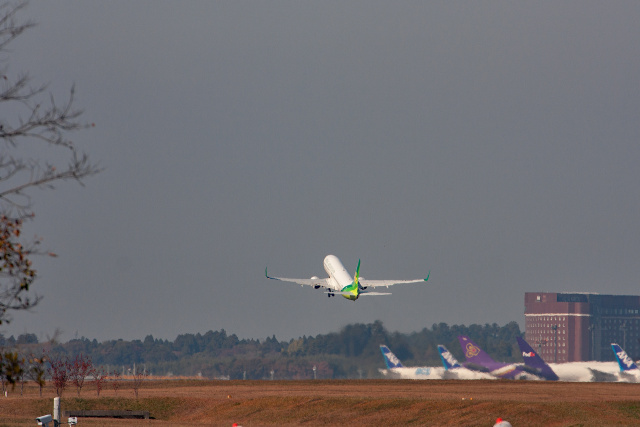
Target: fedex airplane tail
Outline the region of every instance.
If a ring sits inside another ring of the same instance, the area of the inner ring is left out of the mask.
[[[438,344],[438,351],[444,367],[446,371],[447,370],[458,368],[462,367],[455,358],[444,346]]]
[[[404,367],[398,358],[391,351],[388,347],[384,345],[379,345],[386,365],[388,369],[398,368],[402,368]]]
[[[638,368],[635,363],[619,345],[613,342],[611,345],[617,361],[619,365],[621,372],[627,372],[636,370],[637,372]]]
[[[534,374],[539,376],[547,380],[557,381],[559,379],[555,372],[551,368],[531,347],[524,339],[517,337],[517,341],[523,357],[524,361],[526,367],[532,368]]]

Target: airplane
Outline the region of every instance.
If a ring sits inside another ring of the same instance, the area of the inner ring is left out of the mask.
[[[393,377],[407,379],[442,379],[444,372],[442,368],[432,367],[405,367],[391,350],[385,345],[380,345],[380,347],[385,363],[387,367],[387,371],[379,370],[385,374],[388,374]]]
[[[375,292],[369,291],[366,289],[385,286],[387,287],[397,284],[401,284],[425,282],[428,280],[430,271],[425,279],[407,280],[370,280],[359,276],[360,260],[359,260],[353,280],[337,256],[331,255],[327,255],[324,259],[324,268],[329,277],[327,278],[319,278],[315,276],[308,279],[300,279],[276,277],[269,276],[265,267],[265,276],[269,279],[296,283],[302,285],[312,286],[316,289],[325,288],[329,298],[338,294],[349,300],[355,301],[361,296],[367,296],[390,295],[390,293]]]
[[[535,375],[530,373],[526,370],[516,364],[504,363],[495,361],[467,336],[458,336],[459,341],[466,358],[466,362],[462,365],[469,369],[483,372],[487,372],[499,378],[512,379],[540,379]]]
[[[388,369],[401,368],[405,368],[400,361],[390,349],[385,345],[380,345],[380,349],[382,353],[384,361]]]
[[[520,337],[517,337],[517,341],[523,357],[525,366],[532,373],[537,376],[546,380],[556,381],[560,380],[558,376],[552,369],[531,347],[525,340]]]
[[[385,344],[380,346],[387,369],[385,370],[380,369],[381,373],[392,378],[423,380],[436,379],[465,379],[469,380],[476,379],[495,379],[495,377],[489,374],[470,370],[460,366],[450,354],[443,358],[454,361],[449,370],[443,359],[444,367],[405,367],[395,355]],[[445,347],[439,346],[443,348],[446,353],[448,353]]]
[[[640,372],[639,368],[636,364],[619,345],[615,343],[611,343],[612,349],[614,353],[620,369],[620,373],[636,373]]]
[[[461,368],[461,366],[455,357],[450,353],[446,347],[442,345],[438,345],[438,351],[445,370],[451,370]]]
[[[383,353],[387,369],[379,369],[387,377],[406,379],[458,379],[462,380],[489,379],[494,380],[502,377],[492,375],[488,368],[483,367],[476,363],[459,363],[453,355],[442,345],[438,345],[438,349],[444,368],[436,367],[405,367],[392,352],[388,350],[389,360],[385,355],[385,349]],[[622,381],[627,382],[640,382],[640,369],[620,373],[617,363],[613,362],[575,362],[556,364],[550,364],[554,372],[559,377],[559,381],[582,382]],[[517,378],[537,380],[546,379],[544,375],[533,366],[527,364],[518,366],[524,373]],[[527,357],[523,356],[526,362]]]
[[[449,379],[496,379],[497,377],[486,372],[486,370],[482,371],[474,370],[470,369],[459,363],[455,357],[450,353],[446,347],[442,345],[437,345],[438,351],[445,370],[444,378]]]

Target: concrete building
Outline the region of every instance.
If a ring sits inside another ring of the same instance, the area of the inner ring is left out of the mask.
[[[640,296],[604,295],[592,293],[564,293],[526,292],[525,297],[525,338],[546,362],[568,362],[594,360],[603,361],[614,360],[610,344],[616,342],[622,346],[632,358],[638,358],[640,354]]]

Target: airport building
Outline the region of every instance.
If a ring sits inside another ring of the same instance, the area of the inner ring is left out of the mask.
[[[638,358],[640,354],[640,296],[605,295],[592,293],[566,293],[526,292],[525,297],[525,338],[546,362],[557,363],[594,360],[601,361],[612,361],[614,356],[611,348],[611,343],[619,343],[631,358]]]

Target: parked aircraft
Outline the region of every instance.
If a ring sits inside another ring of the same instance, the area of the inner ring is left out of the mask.
[[[388,287],[397,284],[403,284],[425,282],[429,279],[429,273],[425,279],[407,280],[370,280],[359,276],[360,260],[359,260],[353,280],[350,275],[337,257],[333,255],[327,255],[324,260],[324,268],[329,277],[325,278],[312,277],[309,279],[300,279],[276,277],[269,276],[265,267],[265,276],[269,279],[296,283],[302,285],[312,286],[316,289],[325,288],[328,298],[337,295],[341,295],[345,298],[353,301],[357,300],[359,296],[388,295],[391,293],[385,293],[368,291],[367,288]]]
[[[458,369],[448,369],[446,364],[444,367],[407,367],[403,366],[399,359],[390,351],[388,347],[384,345],[380,346],[387,369],[385,370],[379,370],[385,375],[393,378],[410,379],[495,379],[495,377],[485,373],[472,371],[458,365]],[[450,357],[455,363],[455,358]],[[442,347],[447,353],[449,352]]]
[[[615,343],[611,343],[612,349],[615,355],[616,360],[618,363],[621,372],[639,371],[636,364],[619,345]]]
[[[575,382],[614,382],[622,379],[616,362],[586,361],[580,361],[582,362],[550,363],[549,365],[558,376],[560,381]]]
[[[385,345],[379,345],[389,374],[393,377],[408,379],[443,379],[444,369],[437,367],[405,367],[391,350]]]
[[[461,368],[461,366],[455,357],[447,350],[445,346],[441,345],[438,345],[438,351],[445,370],[449,370]]]
[[[539,379],[537,376],[527,372],[527,370],[516,364],[508,363],[496,362],[485,352],[467,336],[458,336],[459,341],[466,358],[466,362],[462,365],[469,369],[483,372],[487,372],[499,378],[512,379]]]
[[[445,370],[445,378],[466,379],[496,379],[496,377],[486,372],[475,371],[467,368],[458,362],[456,358],[442,345],[438,345],[438,351]]]
[[[619,376],[622,381],[635,382],[640,382],[640,370],[637,365],[618,344],[614,343],[611,343],[612,348],[619,366],[620,370]]]
[[[437,367],[405,367],[395,355],[385,346],[381,346],[387,369],[379,369],[386,376],[396,378],[419,379],[484,379],[511,378],[507,376],[497,376],[488,368],[483,366],[476,361],[460,363],[444,346],[438,344],[438,349],[444,368]],[[607,381],[640,382],[640,369],[624,372],[620,372],[617,362],[602,362],[591,361],[587,362],[573,362],[548,365],[552,373],[557,375],[559,381],[582,382],[598,382]],[[538,369],[529,360],[529,364],[503,365],[512,366],[524,372],[514,377],[520,379],[531,379],[535,380],[544,379],[546,370]],[[523,355],[525,361],[532,357]],[[524,353],[532,353],[525,348]],[[550,374],[545,378],[552,379]]]
[[[523,357],[525,366],[528,367],[530,372],[546,380],[557,381],[559,378],[549,365],[537,354],[525,340],[520,337],[517,337],[517,341]]]

